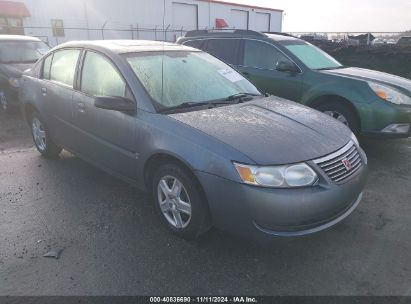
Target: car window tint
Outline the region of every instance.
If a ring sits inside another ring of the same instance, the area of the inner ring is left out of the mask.
[[[102,56],[93,52],[87,52],[84,63],[81,81],[81,90],[89,95],[98,96],[116,96],[125,97],[126,89],[126,84],[116,69],[109,60]]]
[[[240,39],[209,39],[207,46],[207,52],[229,64],[239,65],[238,57],[241,42]]]
[[[52,54],[49,56],[44,60],[43,69],[42,76],[43,74],[43,79],[50,79],[50,73],[51,65],[53,57],[53,54]]]
[[[205,40],[194,40],[192,41],[188,41],[183,44],[187,46],[188,46],[202,50],[206,49],[205,48]]]
[[[51,67],[50,76],[50,80],[56,81],[73,87],[76,68],[77,63],[80,52],[80,50],[61,50],[63,51],[58,51],[54,53],[53,60]]]
[[[274,47],[272,45],[262,42],[250,40],[245,40],[244,51],[244,66],[253,67],[263,69],[268,69],[275,70],[276,66],[279,61],[289,61],[289,59]]]

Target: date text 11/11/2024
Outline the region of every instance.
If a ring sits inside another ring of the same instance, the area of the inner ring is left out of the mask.
[[[222,296],[216,297],[209,296],[199,297],[187,297],[181,296],[183,297],[150,297],[150,303],[259,303],[255,297],[246,297],[242,296],[226,297]]]

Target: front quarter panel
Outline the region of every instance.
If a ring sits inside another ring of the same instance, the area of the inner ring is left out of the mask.
[[[341,97],[351,102],[356,108],[360,108],[362,104],[372,103],[373,99],[372,92],[365,81],[356,80],[348,77],[338,76],[316,71],[307,71],[304,75],[303,96],[301,102],[302,104],[309,105],[317,99],[324,96],[332,95]]]
[[[409,107],[392,104],[379,99],[369,86],[366,81],[352,78],[348,76],[334,75],[325,72],[309,71],[304,75],[304,91],[301,103],[306,105],[311,106],[320,98],[326,96],[339,96],[349,101],[356,110],[361,120],[361,127],[363,134],[368,135],[375,135],[370,133],[378,133],[387,126],[394,123],[410,123],[411,119]],[[403,137],[408,137],[408,134],[398,134]]]
[[[148,161],[153,157],[157,155],[164,154],[171,156],[179,160],[193,171],[204,172],[234,181],[239,182],[239,177],[231,161],[253,164],[253,161],[238,151],[206,134],[199,131],[166,115],[149,113],[150,112],[140,111],[137,115],[137,145],[138,149],[137,156],[139,160],[139,171],[138,181],[140,185],[144,186],[144,171]]]

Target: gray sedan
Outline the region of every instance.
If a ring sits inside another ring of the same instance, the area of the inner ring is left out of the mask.
[[[25,70],[32,67],[35,62],[51,49],[50,47],[39,39],[34,37],[14,35],[0,35],[0,111],[5,111],[10,107],[18,104],[17,97],[20,77]]]
[[[52,50],[24,75],[20,92],[24,114],[31,128],[35,144],[40,153],[48,157],[56,157],[63,148],[110,173],[153,194],[154,205],[165,224],[178,235],[187,238],[195,238],[213,226],[231,232],[252,235],[294,236],[312,233],[331,227],[348,216],[359,205],[367,174],[367,160],[355,137],[345,125],[319,112],[286,100],[262,94],[249,82],[229,66],[208,54],[185,46],[147,41],[68,42]]]

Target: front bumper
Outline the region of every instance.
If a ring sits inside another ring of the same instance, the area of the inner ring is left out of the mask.
[[[297,189],[280,189],[264,188],[246,185],[201,172],[195,172],[206,193],[214,226],[218,228],[232,233],[248,235],[295,236],[299,236],[314,233],[331,227],[343,220],[353,212],[361,200],[362,192],[366,182],[368,168],[365,160],[363,167],[344,184],[338,185],[332,181],[314,164],[310,163],[320,177],[319,185],[313,187]]]
[[[385,132],[386,128],[392,125],[399,124],[408,124],[411,126],[411,106],[403,105],[396,105],[383,101],[379,100],[366,105],[361,108],[361,113],[362,135],[369,137],[385,139],[406,138],[411,137],[411,128],[409,132],[402,132],[398,133],[394,132]]]
[[[409,123],[409,125],[410,127],[408,132],[402,132],[398,133],[392,132],[384,132],[384,130],[378,131],[364,131],[363,130],[362,135],[369,138],[380,139],[394,139],[407,138],[411,137],[411,123]],[[390,124],[393,125],[395,124]]]
[[[318,222],[306,225],[296,226],[292,227],[293,230],[287,231],[276,231],[264,228],[255,223],[255,226],[264,233],[269,234],[276,236],[286,237],[297,236],[301,236],[310,234],[322,231],[331,227],[337,224],[349,216],[357,207],[361,201],[363,194],[364,193],[360,193],[360,194],[353,204],[349,205],[346,210],[345,210],[333,218]]]

